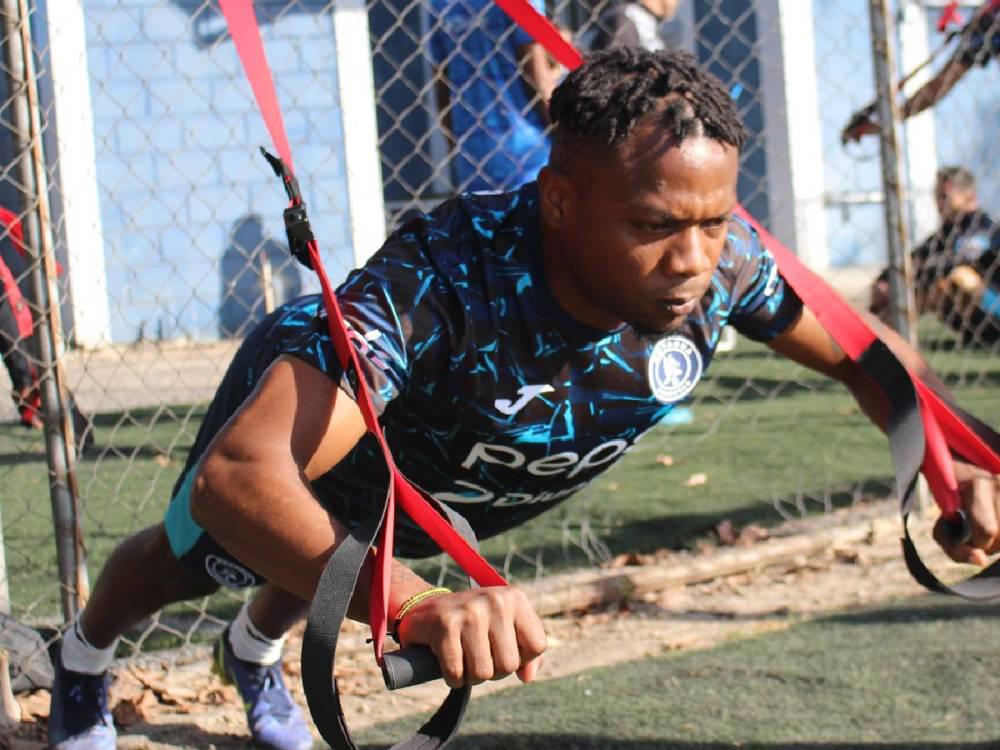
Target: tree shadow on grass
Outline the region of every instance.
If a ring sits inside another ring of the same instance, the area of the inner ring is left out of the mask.
[[[915,601],[911,600],[880,608],[839,614],[823,618],[824,622],[864,626],[876,624],[889,624],[952,621],[989,618],[1000,618],[1000,603],[974,602],[943,595],[930,594]]]
[[[701,742],[672,738],[633,740],[620,740],[611,737],[563,734],[498,733],[461,735],[448,746],[454,750],[732,750],[735,746],[745,750],[996,750],[1000,745],[1000,741],[966,742],[812,742],[752,742],[735,744],[727,742]],[[381,750],[385,745],[366,745],[360,746],[362,750]]]
[[[148,747],[147,743],[137,744],[123,739],[127,737],[144,737],[158,747],[182,747],[215,748],[215,750],[245,750],[255,747],[247,734],[227,734],[202,730],[193,721],[189,723],[148,724],[140,723],[132,725],[120,732],[119,747]],[[323,747],[320,743],[315,747]]]

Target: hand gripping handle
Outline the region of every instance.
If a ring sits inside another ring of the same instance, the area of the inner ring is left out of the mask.
[[[395,690],[417,685],[441,678],[442,674],[437,658],[429,647],[420,645],[407,647],[394,652],[388,652],[383,655],[382,671],[385,684],[388,690]]]

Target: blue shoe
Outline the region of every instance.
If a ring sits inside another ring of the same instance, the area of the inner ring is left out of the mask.
[[[54,662],[54,675],[51,691],[51,703],[48,730],[48,741],[50,750],[116,750],[116,732],[108,705],[108,696],[110,680],[107,673],[96,675],[82,674],[65,669],[57,652]]]
[[[229,632],[228,626],[215,644],[213,651],[213,670],[225,683],[234,685],[243,701],[251,734],[255,742],[260,746],[274,750],[311,750],[315,741],[301,711],[292,698],[284,682],[280,660],[273,665],[260,665],[238,659],[233,652],[228,638]]]

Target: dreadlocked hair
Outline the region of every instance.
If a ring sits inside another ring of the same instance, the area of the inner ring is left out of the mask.
[[[554,90],[549,107],[550,117],[555,127],[553,137],[553,162],[572,157],[566,151],[578,152],[578,145],[612,148],[627,138],[646,117],[664,128],[679,141],[691,136],[704,136],[740,149],[748,136],[732,99],[719,80],[705,70],[686,52],[654,52],[636,48],[617,47],[591,55]]]

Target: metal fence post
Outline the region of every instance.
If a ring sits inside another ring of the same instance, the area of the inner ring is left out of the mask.
[[[67,401],[64,373],[60,359],[61,324],[51,226],[47,175],[42,147],[42,128],[31,38],[27,0],[3,0],[4,60],[11,96],[11,126],[23,204],[23,222],[27,249],[33,254],[30,272],[35,306],[34,342],[41,371],[39,385],[45,419],[45,439],[53,520],[55,528],[63,614],[67,621],[73,618],[86,601],[89,591],[82,531],[80,524],[80,501],[75,471],[75,450],[71,411]]]
[[[912,344],[916,345],[916,319],[909,249],[909,223],[906,217],[907,209],[904,177],[899,152],[901,119],[895,82],[897,73],[891,38],[895,36],[894,22],[889,12],[888,0],[870,0],[872,56],[876,83],[877,113],[881,125],[880,144],[889,276],[891,325]]]

